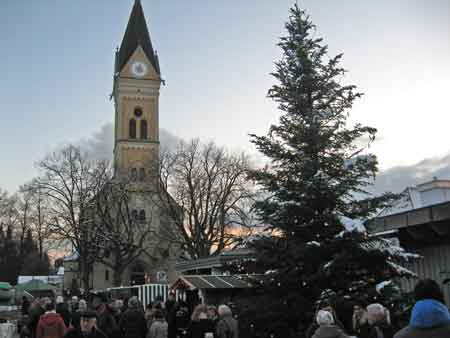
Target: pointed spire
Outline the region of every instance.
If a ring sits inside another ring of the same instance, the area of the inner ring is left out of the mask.
[[[124,36],[118,54],[117,72],[122,70],[122,69],[138,46],[141,45],[146,55],[154,67],[157,73],[160,74],[158,61],[153,49],[145,18],[140,0],[135,0]]]

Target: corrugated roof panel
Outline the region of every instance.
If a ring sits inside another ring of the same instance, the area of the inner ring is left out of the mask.
[[[253,287],[244,280],[234,276],[220,275],[186,275],[181,277],[195,288],[200,289],[219,289],[242,288],[248,288]]]
[[[238,288],[246,288],[250,286],[244,281],[233,276],[220,276],[221,279],[226,282],[233,285],[233,287]]]
[[[184,279],[188,281],[190,283],[196,288],[200,289],[204,289],[215,288],[215,286],[210,284],[198,276],[184,276]]]
[[[212,284],[217,288],[232,288],[233,286],[227,283],[215,276],[202,276],[205,280]]]

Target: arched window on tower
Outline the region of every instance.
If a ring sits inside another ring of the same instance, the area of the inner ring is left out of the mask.
[[[131,139],[135,139],[136,137],[136,121],[133,117],[129,122],[129,138]]]
[[[134,182],[137,180],[137,168],[131,168],[130,179],[133,183]]]
[[[145,181],[146,174],[145,172],[145,168],[139,168],[139,180],[141,181]]]
[[[145,210],[140,210],[139,215],[139,221],[143,222],[147,219],[146,218]]]
[[[144,119],[140,121],[140,138],[143,139],[147,139],[147,121]]]
[[[131,216],[133,220],[137,220],[138,218],[138,211],[135,209],[133,209],[131,213]]]

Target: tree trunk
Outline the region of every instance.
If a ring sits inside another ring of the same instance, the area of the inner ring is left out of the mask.
[[[121,286],[122,282],[122,280],[123,268],[117,268],[117,267],[113,269],[113,286],[116,287]]]
[[[118,287],[116,286],[121,286],[122,282],[122,276],[125,269],[125,267],[123,263],[122,258],[120,254],[120,248],[116,248],[113,253],[113,263],[112,265],[114,266],[113,271],[113,286]]]
[[[80,272],[81,276],[82,286],[85,290],[86,291],[90,289],[90,278],[91,266],[84,257],[80,255]]]

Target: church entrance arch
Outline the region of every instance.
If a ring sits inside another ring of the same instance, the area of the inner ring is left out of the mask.
[[[131,271],[130,279],[131,285],[141,285],[146,283],[145,263],[141,262],[137,262],[132,266]]]

